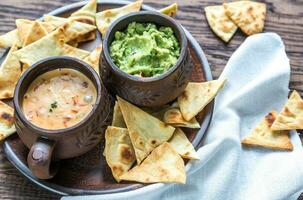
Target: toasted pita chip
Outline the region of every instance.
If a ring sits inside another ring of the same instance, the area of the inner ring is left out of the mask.
[[[121,110],[119,106],[119,103],[116,101],[115,103],[113,116],[112,125],[113,126],[117,127],[126,128],[126,126]]]
[[[272,123],[274,122],[277,116],[276,112],[272,110],[272,112],[268,114],[262,122],[252,131],[251,135],[246,136],[241,142],[244,145],[261,147],[273,149],[278,150],[292,150],[293,146],[290,140],[289,133],[288,131],[275,131],[271,130]]]
[[[15,29],[5,34],[0,36],[0,48],[7,48],[11,47],[14,43],[19,47],[21,46],[21,43],[19,38],[17,29]]]
[[[127,129],[110,126],[108,126],[105,135],[105,155],[107,163],[111,169],[113,175],[117,182],[121,182],[120,181],[119,177],[128,171],[136,160],[135,155],[135,154]]]
[[[168,110],[164,113],[163,121],[167,124],[171,125],[175,127],[179,127],[196,128],[200,128],[200,124],[197,121],[195,117],[193,117],[190,121],[186,121],[183,117],[180,110],[177,108],[172,108]]]
[[[90,0],[87,4],[80,9],[73,13],[71,15],[69,18],[80,22],[89,24],[94,25],[95,25],[95,20],[97,8],[97,1],[95,0]]]
[[[281,112],[278,116],[276,120],[274,122],[271,128],[273,130],[286,130],[303,129],[303,101],[299,94],[295,89],[290,96],[287,102],[284,106]]]
[[[102,42],[95,50],[90,53],[90,55],[84,58],[84,61],[90,65],[91,66],[92,66],[95,71],[99,74],[99,65],[100,57],[102,50]]]
[[[139,11],[141,7],[143,0],[139,0],[135,2],[134,2],[122,7],[113,9],[109,9],[98,13],[96,15],[96,22],[98,29],[102,35],[103,36],[104,36],[108,28],[112,22],[121,17],[125,15],[130,13]]]
[[[4,139],[13,134],[16,130],[14,124],[14,118],[13,114],[14,112],[13,108],[12,108],[1,101],[0,102],[0,141]]]
[[[12,98],[14,93],[15,86],[18,80],[21,75],[21,67],[20,63],[18,59],[13,53],[18,50],[18,46],[19,45],[15,44],[10,48],[10,50],[0,67],[0,99],[3,99]]]
[[[180,128],[176,128],[175,132],[174,132],[173,136],[169,141],[169,142],[174,149],[184,158],[188,159],[199,160],[199,157],[193,146],[185,134]]]
[[[160,12],[167,15],[171,17],[175,17],[177,13],[178,9],[178,4],[176,3],[174,3],[164,8],[159,11]]]
[[[210,27],[217,36],[221,38],[224,42],[228,42],[230,40],[237,30],[237,27],[232,20],[228,18],[229,17],[225,15],[225,11],[223,6],[209,6],[204,8],[206,16],[208,22]]]
[[[201,111],[202,111],[205,106],[215,97],[219,90],[223,87],[225,80],[215,80],[211,81],[198,83],[189,82],[187,86],[184,91],[178,98],[178,102],[182,115],[185,120],[189,121]]]
[[[73,47],[64,43],[65,34],[64,33],[64,29],[60,28],[35,42],[15,52],[15,54],[24,65],[23,70],[26,70],[26,66],[29,66],[38,61],[45,58],[52,56],[69,56],[81,59],[89,55],[89,52],[79,49]]]
[[[137,107],[131,104],[119,97],[117,97],[118,102],[124,118],[127,128],[128,128],[131,140],[134,147],[137,160],[137,163],[140,164],[143,159],[155,148],[164,142],[169,140],[173,134],[175,128],[165,124],[161,121],[145,112]]]
[[[35,21],[32,25],[30,30],[24,40],[24,42],[22,46],[24,47],[40,39],[46,35],[48,34],[47,30],[43,27],[39,21]]]
[[[169,183],[181,183],[185,184],[186,180],[186,176],[184,162],[180,156],[169,143],[165,142],[152,151],[150,155],[143,161],[141,165],[136,166],[120,177],[121,180],[134,181],[142,183],[154,183],[158,182]]]
[[[44,15],[44,21],[56,27],[58,27],[65,26],[63,27],[66,31],[66,42],[68,42],[74,40],[79,43],[80,42],[84,42],[88,41],[93,40],[97,37],[95,33],[96,27],[92,25],[84,23],[79,22],[75,20],[70,20],[72,19],[48,15]]]
[[[236,1],[238,2],[225,3],[223,4],[225,11],[226,14],[245,34],[250,35],[262,32],[264,27],[266,11],[266,4],[257,2],[249,1]]]

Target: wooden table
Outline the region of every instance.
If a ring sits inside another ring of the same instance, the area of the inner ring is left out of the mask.
[[[177,17],[178,21],[188,29],[198,41],[205,53],[208,60],[211,65],[213,75],[215,79],[220,75],[231,55],[245,39],[245,35],[238,31],[229,44],[225,44],[215,36],[209,28],[204,15],[204,7],[210,5],[220,4],[221,0],[167,0],[163,1],[155,0],[145,0],[145,3],[156,8],[161,8],[173,2],[178,2],[180,10]],[[285,44],[287,53],[290,60],[292,70],[291,77],[290,88],[298,90],[303,95],[303,11],[303,1],[289,0],[266,0],[268,11],[266,21],[265,32],[276,32],[281,36]],[[0,199],[28,199],[32,200],[45,199],[58,199],[59,196],[51,193],[39,188],[24,177],[11,165],[4,155],[2,145],[0,148]],[[15,28],[14,20],[20,18],[35,19],[56,8],[75,2],[76,0],[8,0],[0,2],[0,34],[4,33]]]

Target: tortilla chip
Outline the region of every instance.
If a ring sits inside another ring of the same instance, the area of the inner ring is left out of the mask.
[[[92,66],[95,71],[99,74],[99,65],[100,57],[102,50],[102,42],[95,50],[90,53],[90,55],[84,58],[84,61],[90,65],[91,66]]]
[[[15,87],[19,78],[21,75],[21,67],[20,63],[18,59],[13,53],[18,50],[18,45],[14,44],[10,49],[5,59],[2,63],[0,67],[0,99],[5,99],[14,97],[13,96]]]
[[[225,14],[242,30],[245,34],[250,35],[262,32],[264,27],[266,11],[266,4],[264,3],[255,2],[251,1],[236,1],[238,2],[224,3],[223,5],[225,10]]]
[[[230,40],[237,30],[238,27],[235,25],[233,21],[228,18],[229,17],[225,15],[225,11],[223,6],[209,6],[204,8],[206,16],[208,22],[210,27],[215,34],[225,42],[227,42]]]
[[[71,14],[70,19],[73,19],[80,22],[88,24],[95,25],[95,20],[97,8],[97,1],[95,0],[90,0],[87,4],[77,11]]]
[[[110,125],[117,127],[126,128],[126,126],[121,110],[117,101],[115,103],[113,117],[112,124]]]
[[[131,104],[119,97],[117,97],[118,102],[124,118],[127,128],[128,128],[131,140],[134,147],[137,160],[137,163],[140,164],[143,159],[155,148],[161,144],[169,140],[173,134],[175,128],[172,127],[166,124],[135,106]]]
[[[244,145],[260,147],[268,148],[276,150],[292,150],[293,146],[290,140],[289,133],[288,131],[274,131],[270,128],[275,120],[277,116],[276,112],[272,110],[272,112],[268,114],[260,124],[252,131],[251,135],[246,136],[241,142]]]
[[[1,101],[0,102],[0,141],[1,141],[11,135],[16,131],[14,124],[14,112],[13,108],[12,108]]]
[[[19,48],[21,46],[21,42],[20,42],[17,29],[13,30],[5,34],[0,36],[0,48],[8,48],[12,46],[13,46],[14,42]]]
[[[175,127],[179,127],[196,128],[200,128],[200,124],[197,121],[195,117],[193,117],[190,121],[186,121],[183,117],[179,108],[172,108],[168,110],[164,113],[163,121],[165,122],[165,123]]]
[[[113,175],[117,182],[121,182],[120,181],[119,177],[128,171],[136,160],[135,155],[135,154],[127,129],[110,126],[108,126],[106,131],[105,134],[105,153],[106,161],[109,166],[111,169]]]
[[[154,183],[158,182],[169,183],[181,183],[185,184],[186,180],[186,175],[184,163],[183,159],[180,156],[173,148],[169,143],[165,142],[152,151],[150,155],[143,161],[141,165],[136,166],[120,177],[121,180],[134,181],[142,183]]]
[[[108,28],[111,24],[112,22],[121,17],[130,13],[140,11],[140,10],[143,0],[139,0],[135,2],[134,2],[122,7],[113,9],[109,9],[98,13],[96,15],[96,22],[98,29],[102,35],[103,36],[104,36]]]
[[[15,54],[19,59],[19,60],[26,65],[23,66],[30,66],[34,63],[42,59],[52,56],[69,56],[81,59],[89,55],[89,52],[79,49],[73,47],[64,43],[65,34],[63,33],[65,32],[63,28],[60,28],[55,31],[49,34],[37,41],[15,52]],[[23,70],[26,70],[26,67],[24,67]]]
[[[43,27],[39,21],[35,21],[32,25],[30,30],[25,38],[22,46],[24,47],[40,39],[46,35],[48,34],[47,30]]]
[[[299,94],[295,89],[290,96],[287,102],[284,106],[281,112],[278,116],[276,120],[274,122],[271,128],[273,130],[286,130],[303,129],[303,101]]]
[[[58,27],[65,26],[63,27],[66,31],[66,42],[70,41],[75,40],[79,43],[80,42],[84,42],[88,41],[93,40],[97,37],[95,33],[96,27],[92,25],[84,23],[79,22],[75,20],[70,20],[72,19],[48,15],[44,15],[44,21],[56,27]]]
[[[176,3],[174,3],[164,8],[159,11],[160,12],[171,17],[175,17],[177,13],[178,9],[178,4]]]
[[[180,128],[176,128],[176,129],[173,136],[169,141],[169,142],[171,145],[183,158],[188,159],[199,160],[199,157],[193,146],[185,134]]]
[[[212,101],[217,94],[219,90],[223,87],[225,80],[215,80],[211,81],[198,83],[190,82],[187,86],[184,91],[178,98],[178,102],[183,118],[187,121],[189,121],[201,111],[202,111],[205,106],[211,101]]]

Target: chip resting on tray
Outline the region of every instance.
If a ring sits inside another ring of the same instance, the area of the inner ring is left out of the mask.
[[[47,30],[42,26],[41,22],[40,22],[36,20],[31,26],[31,27],[25,38],[24,39],[22,47],[23,45],[23,47],[28,45],[40,39],[48,34]]]
[[[223,4],[225,11],[226,15],[242,30],[245,34],[250,35],[257,33],[262,32],[264,25],[265,21],[266,9],[266,4],[257,2],[249,1],[235,1],[237,2],[225,3]]]
[[[137,107],[119,97],[117,97],[119,105],[123,115],[123,117],[127,126],[132,143],[135,150],[136,157],[137,159],[137,163],[140,164],[145,157],[155,148],[161,144],[169,140],[173,134],[175,128],[168,125]]]
[[[205,10],[207,20],[210,26],[210,27],[217,36],[221,38],[224,42],[228,42],[230,40],[237,30],[238,27],[235,24],[225,13],[225,10],[223,6],[221,5],[219,6],[209,6],[204,8]]]
[[[134,181],[144,183],[154,183],[158,182],[171,183],[186,183],[186,175],[185,171],[184,162],[180,155],[179,155],[169,143],[165,142],[152,151],[151,153],[140,165],[136,166],[120,177],[121,181],[122,180]]]
[[[275,131],[271,130],[271,127],[273,123],[276,119],[277,115],[275,111],[273,111],[266,116],[260,124],[258,124],[251,134],[243,138],[241,142],[244,145],[250,146],[254,146],[279,150],[292,150],[293,146],[290,140],[289,133],[289,131]]]
[[[14,124],[14,118],[13,114],[14,112],[13,108],[12,108],[1,101],[0,102],[0,141],[4,139],[12,134],[17,131],[16,130]]]
[[[121,110],[119,106],[119,103],[116,101],[115,103],[113,116],[112,125],[113,126],[124,128],[126,128],[126,126]]]
[[[102,43],[96,47],[87,57],[85,57],[83,61],[84,61],[90,65],[91,66],[92,66],[95,71],[99,74],[99,65],[100,57],[102,50]]]
[[[225,80],[215,80],[211,81],[198,83],[190,82],[187,86],[183,92],[178,98],[178,102],[183,118],[188,121],[190,120],[198,114],[210,101],[214,99],[220,89],[223,87]]]
[[[287,102],[284,106],[281,112],[278,116],[276,120],[274,122],[272,126],[272,130],[288,130],[299,129],[303,129],[303,101],[299,94],[295,89],[290,96]]]
[[[84,6],[80,9],[73,13],[71,15],[69,18],[77,21],[89,24],[95,25],[95,19],[97,8],[97,0],[91,0]]]
[[[172,108],[170,109],[169,109],[164,113],[163,120],[165,123],[175,127],[179,127],[196,128],[200,128],[200,125],[194,116],[191,120],[187,121],[184,119],[179,108]]]
[[[19,38],[17,29],[15,29],[5,34],[0,36],[0,48],[6,48],[11,47],[15,42],[19,48],[21,46],[21,42]]]

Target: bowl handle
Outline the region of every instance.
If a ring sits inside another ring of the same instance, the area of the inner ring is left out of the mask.
[[[55,146],[55,142],[44,138],[38,138],[36,142],[31,148],[27,158],[27,162],[30,169],[34,176],[35,176],[40,179],[49,179],[53,177],[56,173],[58,170],[58,166],[54,164],[52,165],[51,166],[52,154]]]

